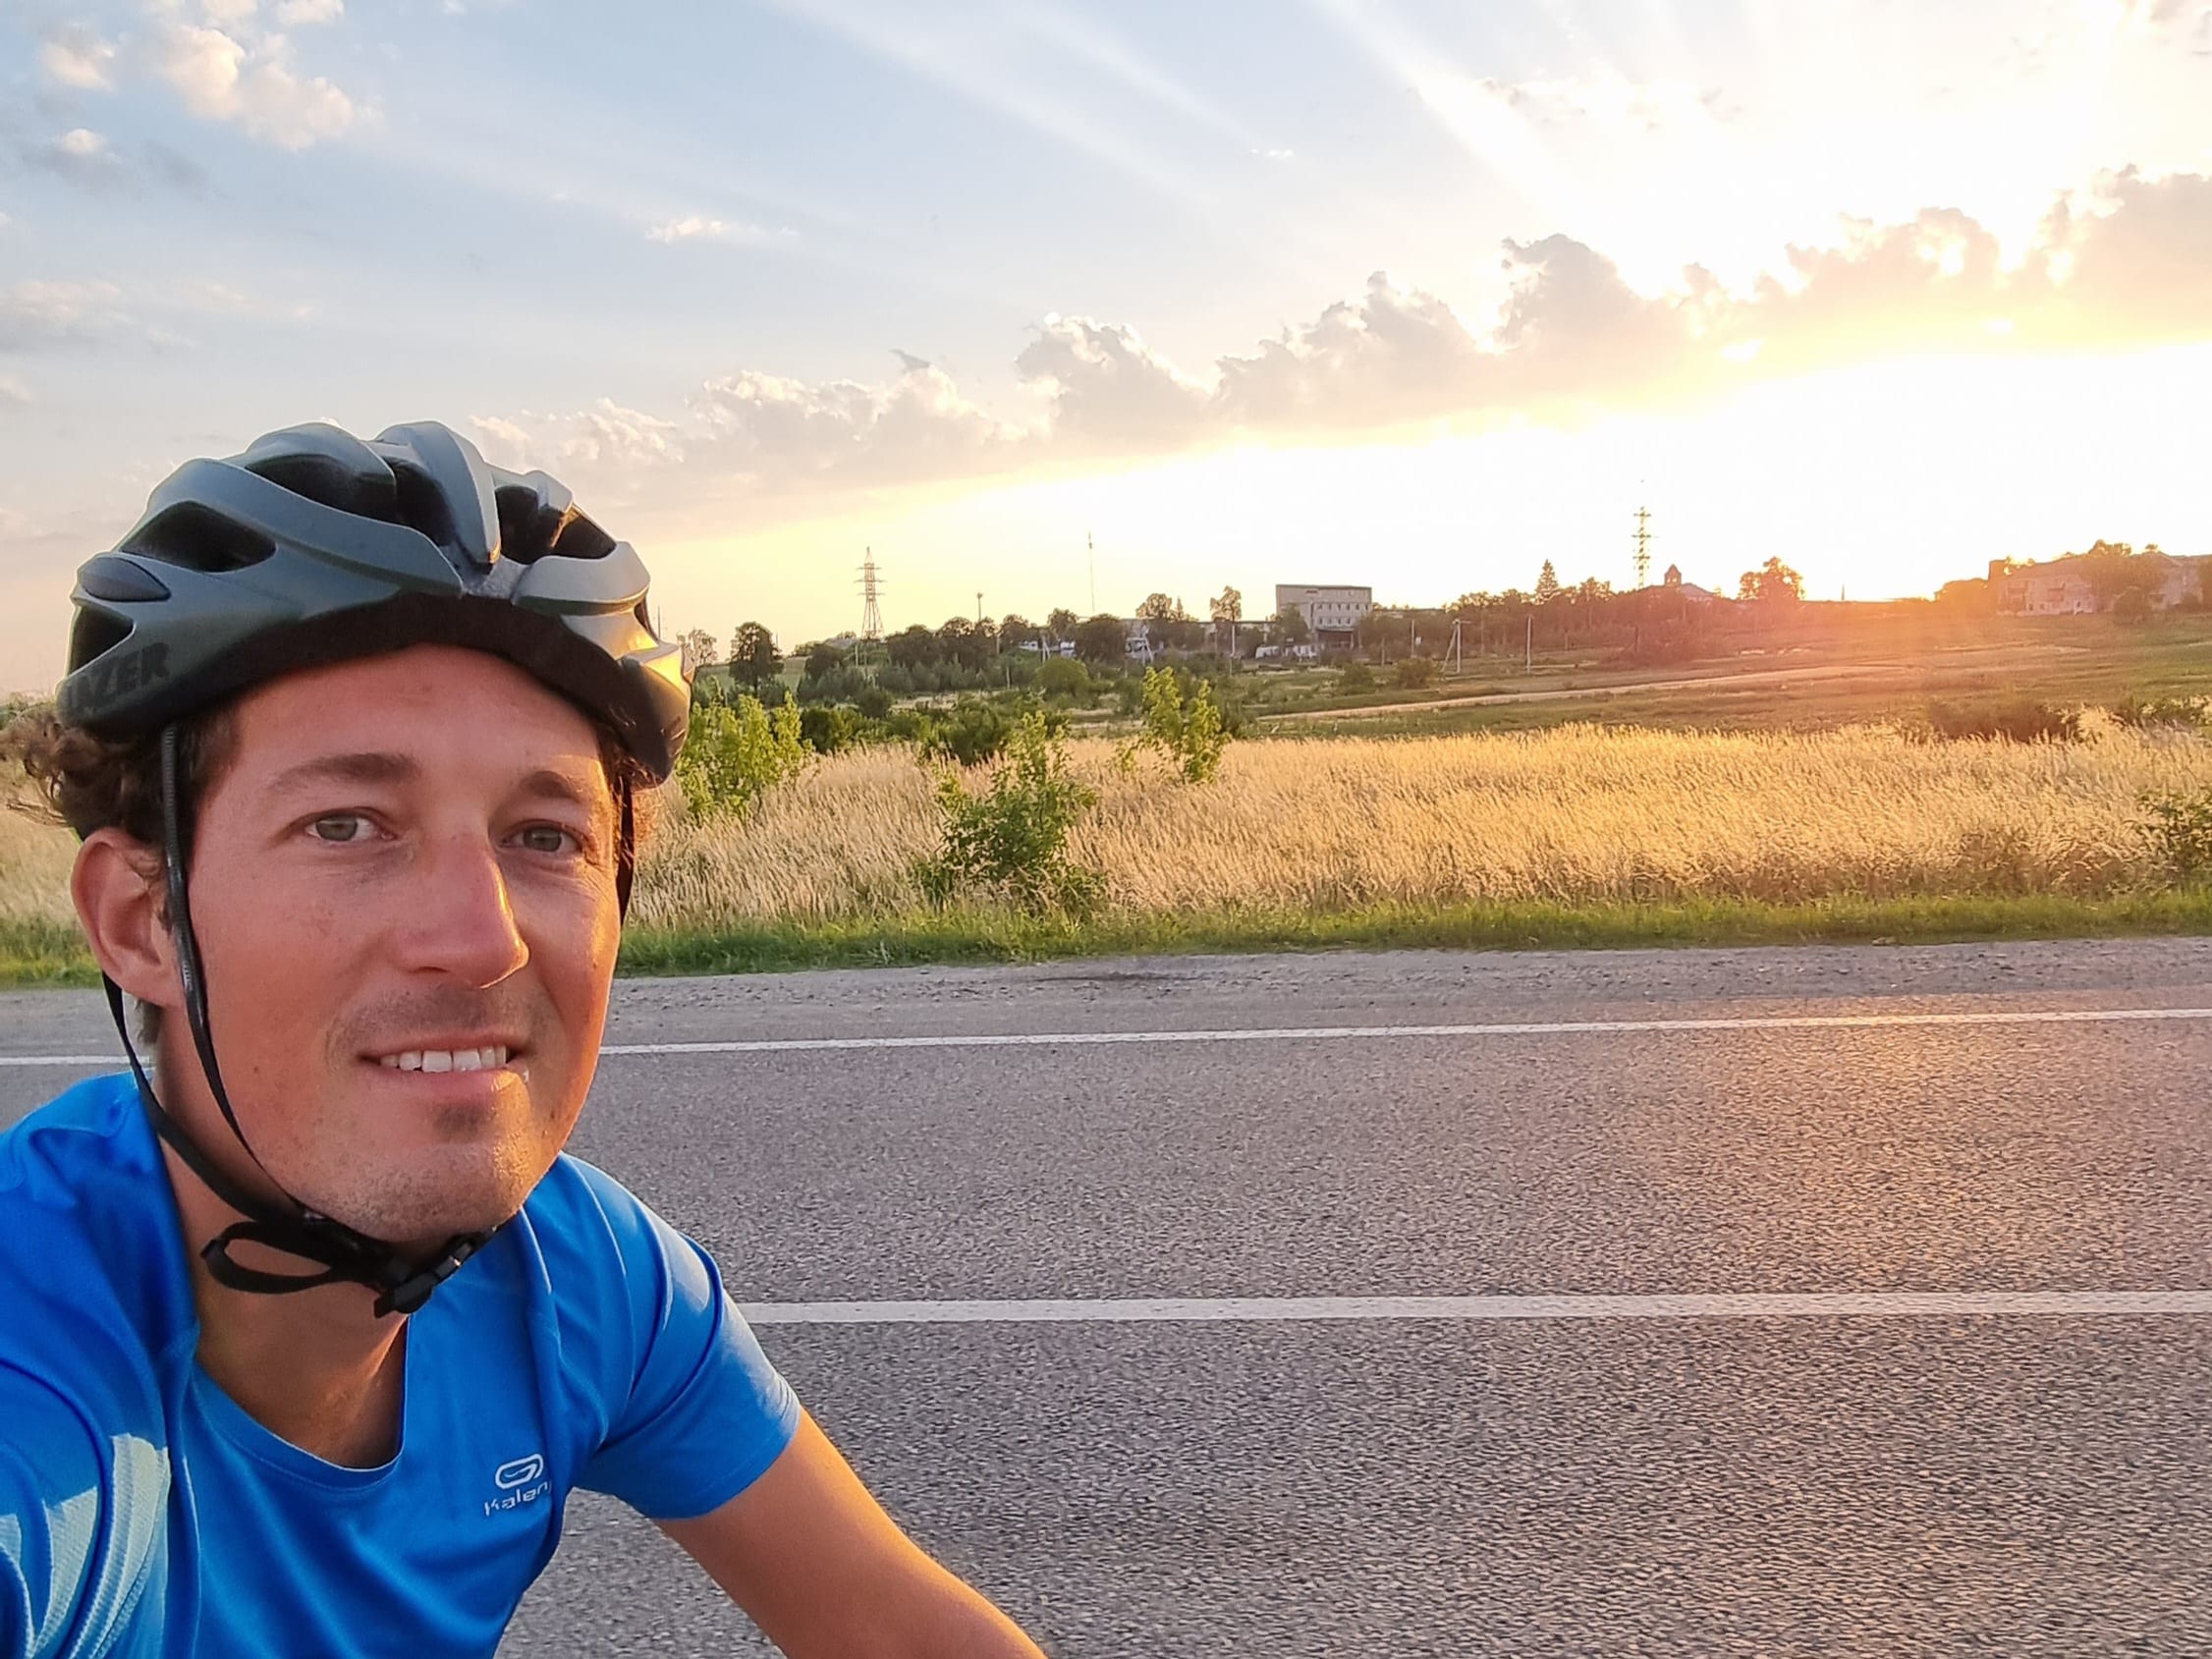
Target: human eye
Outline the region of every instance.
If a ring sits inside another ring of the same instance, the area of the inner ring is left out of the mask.
[[[318,815],[307,822],[305,831],[312,838],[329,845],[344,845],[367,840],[373,832],[373,827],[366,815],[359,812],[331,812]]]
[[[583,852],[581,840],[574,831],[558,824],[542,823],[528,826],[518,832],[517,840],[526,851],[548,856],[570,856]]]

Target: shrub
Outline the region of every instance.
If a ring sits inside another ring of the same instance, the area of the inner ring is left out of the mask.
[[[2131,693],[2124,696],[2112,706],[2111,712],[2118,722],[2130,728],[2143,729],[2163,726],[2184,727],[2199,727],[2205,723],[2209,699],[2202,697],[2169,697],[2145,699]]]
[[[1437,664],[1430,658],[1409,657],[1396,664],[1393,676],[1396,686],[1402,689],[1416,690],[1430,686],[1437,678]]]
[[[1004,898],[1034,913],[1056,910],[1078,914],[1094,909],[1104,893],[1102,876],[1070,860],[1066,845],[1073,828],[1097,801],[1096,793],[1071,775],[1063,743],[1051,733],[1041,710],[1024,716],[1011,734],[1008,758],[982,792],[969,794],[956,771],[945,771],[936,790],[943,836],[941,851],[918,869],[924,889],[941,904],[966,888]]]
[[[835,753],[860,741],[862,718],[855,708],[845,705],[827,706],[815,705],[801,709],[800,724],[802,742],[810,749],[819,754]]]
[[[744,815],[774,786],[802,772],[809,756],[801,737],[802,713],[789,696],[771,711],[757,699],[742,692],[732,705],[712,705],[695,713],[678,764],[678,781],[688,806],[695,816]]]
[[[800,683],[797,693],[802,703],[826,703],[855,702],[870,686],[863,672],[851,666],[838,665],[819,673],[809,672]]]
[[[924,759],[950,759],[964,766],[974,766],[997,756],[1005,749],[1012,731],[1006,715],[998,708],[980,699],[963,698],[938,722],[922,747]]]
[[[1045,661],[1037,671],[1036,686],[1041,693],[1048,696],[1065,696],[1076,702],[1087,702],[1092,694],[1091,677],[1084,664],[1075,659],[1053,658]]]
[[[2212,790],[2191,795],[2166,794],[2145,795],[2139,802],[2149,815],[2138,826],[2151,850],[2177,880],[2193,884],[2212,876]]]
[[[1337,689],[1341,693],[1352,694],[1370,692],[1375,689],[1374,675],[1365,663],[1353,662],[1346,665],[1339,673]]]
[[[1927,722],[1934,737],[1952,740],[1999,740],[2025,743],[2041,741],[2072,743],[2081,740],[2080,711],[2025,699],[2016,699],[2003,703],[1968,705],[1930,703]]]
[[[871,684],[862,688],[852,699],[861,714],[871,721],[884,721],[891,713],[894,702],[892,694],[879,685]]]
[[[1210,683],[1201,681],[1189,691],[1173,669],[1162,667],[1147,671],[1140,688],[1144,722],[1139,736],[1122,752],[1125,765],[1133,762],[1137,749],[1149,747],[1158,751],[1191,783],[1203,783],[1214,777],[1229,737]]]

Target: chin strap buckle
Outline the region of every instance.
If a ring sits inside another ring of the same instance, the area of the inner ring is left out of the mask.
[[[479,1236],[451,1241],[442,1254],[430,1264],[384,1288],[373,1308],[378,1317],[393,1313],[409,1316],[423,1305],[435,1291],[476,1252],[483,1241]]]

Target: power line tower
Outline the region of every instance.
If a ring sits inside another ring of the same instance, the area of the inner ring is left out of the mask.
[[[1639,589],[1649,585],[1650,545],[1650,532],[1648,526],[1649,513],[1647,508],[1640,507],[1635,515],[1637,527],[1634,535],[1635,551],[1634,557],[1636,576],[1636,584]]]
[[[864,663],[869,655],[869,647],[880,642],[883,632],[880,604],[880,587],[877,565],[872,557],[872,548],[867,548],[860,573],[859,583],[863,598],[863,612],[861,621],[859,645],[857,655]]]

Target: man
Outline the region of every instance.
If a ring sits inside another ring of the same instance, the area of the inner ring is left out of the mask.
[[[649,625],[644,569],[544,475],[495,470],[446,427],[421,423],[364,443],[327,425],[272,433],[233,460],[191,462],[161,486],[121,545],[82,568],[68,672],[54,710],[17,722],[6,742],[82,838],[71,894],[118,1020],[134,998],[152,1067],[99,1078],[74,1087],[0,1138],[0,1657],[490,1655],[524,1591],[554,1552],[564,1498],[577,1485],[617,1494],[656,1521],[793,1656],[1037,1656],[1006,1618],[915,1548],[876,1505],[767,1362],[703,1254],[609,1177],[561,1153],[592,1078],[635,856],[634,790],[668,776],[685,731],[689,675]]]

